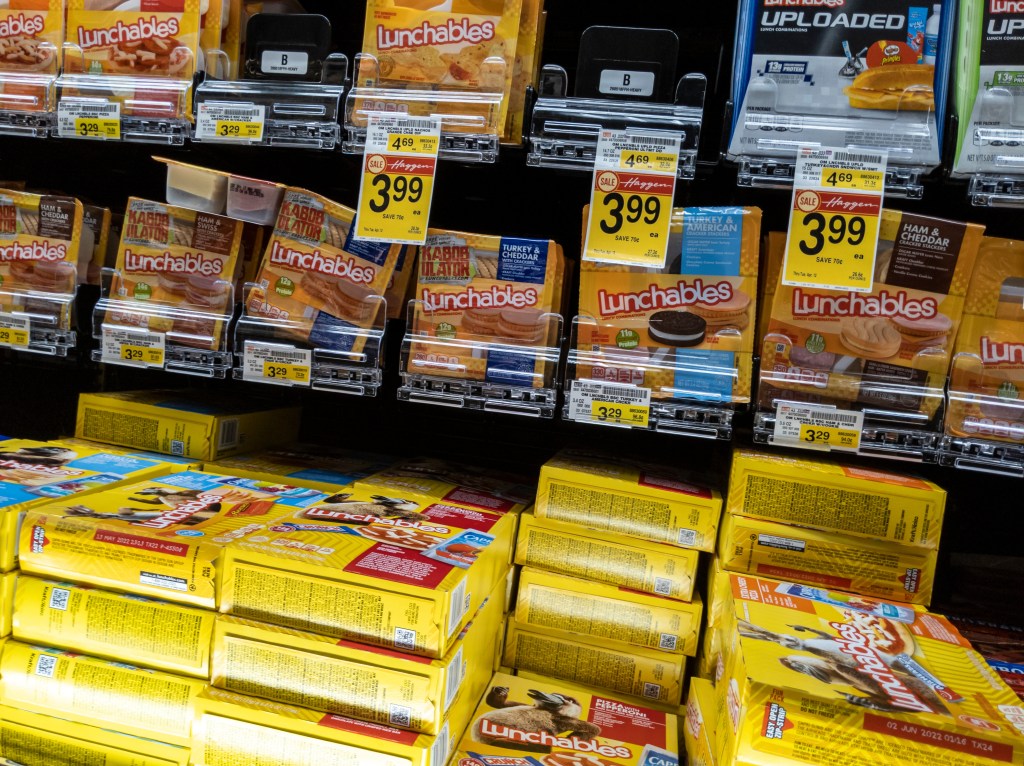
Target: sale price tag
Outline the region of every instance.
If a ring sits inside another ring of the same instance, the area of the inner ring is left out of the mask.
[[[107,363],[146,367],[164,368],[165,359],[165,334],[103,327],[101,351],[103,363]]]
[[[887,153],[877,151],[865,152],[826,148],[801,147],[798,151],[790,218],[783,271],[783,284],[787,285],[868,293],[872,288],[882,206]]]
[[[0,346],[23,348],[29,346],[30,336],[30,319],[26,316],[19,316],[8,313],[0,313]]]
[[[311,386],[312,351],[305,349],[298,349],[294,347],[246,341],[243,350],[243,380],[291,386]]]
[[[119,140],[121,136],[120,103],[91,103],[62,101],[58,102],[57,128],[59,137],[107,140]]]
[[[855,452],[859,449],[863,427],[863,412],[827,407],[785,402],[778,402],[773,437],[775,443],[781,445],[823,451],[835,449]]]
[[[198,105],[196,117],[196,135],[197,139],[221,142],[242,142],[249,143],[262,141],[265,119],[265,107],[261,105],[246,105],[203,102]]]
[[[651,389],[633,386],[609,384],[592,381],[572,381],[569,399],[569,419],[618,426],[645,428],[649,427]]]
[[[426,238],[440,139],[441,117],[435,116],[420,118],[388,114],[371,114],[367,134],[356,219],[356,239],[422,245]]]
[[[680,148],[680,136],[668,134],[639,134],[625,131],[601,130],[597,146],[583,260],[634,265],[663,269],[666,260],[672,205]]]

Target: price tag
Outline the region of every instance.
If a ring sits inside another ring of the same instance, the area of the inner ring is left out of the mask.
[[[243,380],[291,386],[311,386],[312,351],[292,347],[246,341],[243,350]]]
[[[198,139],[222,142],[243,142],[248,143],[261,141],[263,137],[265,118],[265,107],[261,105],[245,105],[203,102],[198,105],[196,119],[196,135]]]
[[[102,337],[102,362],[108,363],[147,367],[163,368],[165,360],[165,334],[104,327]]]
[[[798,153],[783,273],[783,284],[788,285],[869,293],[872,288],[883,196],[887,153],[878,151],[855,151],[827,148],[800,147]]]
[[[651,390],[646,388],[634,386],[607,384],[590,381],[573,381],[570,391],[569,404],[569,419],[574,420],[629,427],[647,428],[649,424]]]
[[[17,348],[23,348],[29,346],[31,325],[29,317],[0,312],[0,346],[5,346]]]
[[[121,136],[120,103],[90,103],[59,101],[58,106],[57,124],[59,137],[107,140],[119,140]]]
[[[680,136],[665,134],[639,134],[625,131],[601,130],[597,146],[583,260],[637,265],[654,268],[664,268],[666,260],[672,205],[680,148]]]
[[[387,114],[370,114],[356,218],[356,238],[374,241],[421,245],[425,242],[440,140],[440,117],[417,118]]]
[[[863,422],[863,412],[795,403],[778,402],[774,432],[774,441],[781,445],[824,451],[835,449],[855,452],[859,449]]]

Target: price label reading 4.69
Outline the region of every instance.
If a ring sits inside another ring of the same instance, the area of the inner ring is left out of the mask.
[[[837,149],[802,147],[798,153],[783,275],[783,285],[864,292],[872,290],[887,154],[880,152],[855,152]]]
[[[440,118],[435,116],[424,118],[372,114],[369,122],[359,196],[356,237],[365,240],[421,245],[425,242],[440,140]]]
[[[604,130],[599,134],[583,258],[590,261],[627,264],[658,268],[665,266],[673,196],[679,157],[680,137],[669,135],[641,135],[619,131]]]

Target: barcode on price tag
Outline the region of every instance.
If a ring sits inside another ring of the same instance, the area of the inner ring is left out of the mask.
[[[311,386],[312,351],[305,349],[298,349],[294,347],[246,341],[243,350],[243,379],[279,385],[296,386]]]
[[[647,428],[649,424],[651,391],[647,388],[623,385],[611,385],[593,381],[573,381],[570,392],[569,405],[569,418],[573,420],[619,426]]]
[[[102,362],[107,363],[146,367],[164,368],[165,360],[165,337],[163,333],[159,333],[104,327],[102,333]]]
[[[68,138],[107,139],[120,140],[120,104],[116,102],[97,102],[93,103],[61,100],[58,104],[57,124],[58,136]]]
[[[824,451],[836,449],[856,452],[859,448],[863,424],[863,412],[796,403],[778,402],[773,436],[775,443],[782,445]]]
[[[227,104],[212,102],[203,102],[198,105],[196,120],[196,135],[197,139],[226,142],[255,142],[262,140],[265,121],[265,107],[261,105],[252,105]]]

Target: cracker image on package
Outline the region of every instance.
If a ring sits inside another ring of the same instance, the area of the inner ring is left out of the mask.
[[[524,678],[498,672],[493,678],[452,761],[459,766],[490,766],[494,764],[514,764],[518,766],[566,766],[598,764],[602,766],[679,766],[679,733],[677,717],[613,695],[609,696],[566,681],[537,677]]]
[[[18,641],[45,645],[178,674],[206,679],[210,674],[210,656],[215,614],[207,610],[69,583],[59,583],[21,575],[14,598],[13,634]]]
[[[668,247],[669,257],[663,270],[604,265],[585,260],[581,266],[577,347],[583,362],[577,369],[577,377],[610,383],[621,383],[651,388],[653,398],[669,399],[678,398],[744,403],[750,400],[751,359],[754,346],[761,211],[756,208],[681,208],[673,211]]]
[[[1024,443],[1024,242],[986,237],[983,241],[967,294],[963,321],[957,338],[950,377],[948,410],[945,420],[946,433],[958,437],[989,439],[1017,443]]]
[[[252,480],[192,471],[186,471],[84,497],[57,502],[29,512],[22,525],[19,546],[22,571],[49,578],[64,579],[214,609],[216,592],[225,574],[221,556],[227,544],[236,539],[263,529],[266,523],[298,507],[304,507],[324,498],[323,493],[303,488],[279,488],[276,493]]]
[[[942,402],[941,392],[948,371],[968,284],[982,238],[983,227],[886,209],[882,212],[872,291],[860,293],[789,286],[778,283],[761,358],[760,409],[773,411],[778,400],[796,401],[858,409],[883,409],[921,421],[921,416],[934,417]]]
[[[560,246],[553,241],[494,236],[430,229],[418,255],[414,321],[410,336],[414,339],[406,355],[406,372],[445,376],[532,387],[544,385],[545,361],[542,356],[492,346],[546,347],[558,343],[559,319],[552,314],[560,313],[565,267]]]
[[[957,766],[1024,763],[1024,706],[944,617],[863,598],[842,606],[789,594],[789,584],[733,574],[727,620],[725,675],[718,683],[720,763],[773,766],[794,763],[827,763],[846,766],[885,762],[922,766],[939,763]]]
[[[226,217],[130,197],[123,222],[105,324],[167,334],[168,342],[190,347],[218,350],[222,347],[227,324],[233,309],[233,282],[238,264],[243,223]]]
[[[373,327],[383,319],[383,297],[394,273],[402,246],[355,240],[354,211],[314,193],[290,187],[285,192],[273,233],[267,244],[256,280],[257,286],[247,298],[247,313],[252,318],[268,319],[268,333],[276,330],[271,324],[281,325],[279,332],[290,338],[325,350],[360,351],[366,341],[360,331]]]
[[[513,514],[494,514],[447,504],[353,490],[340,493],[268,524],[259,534],[236,540],[227,548],[227,569],[220,592],[220,609],[225,613],[433,658],[443,657],[458,637],[459,632],[498,582],[505,582],[518,518]]]

